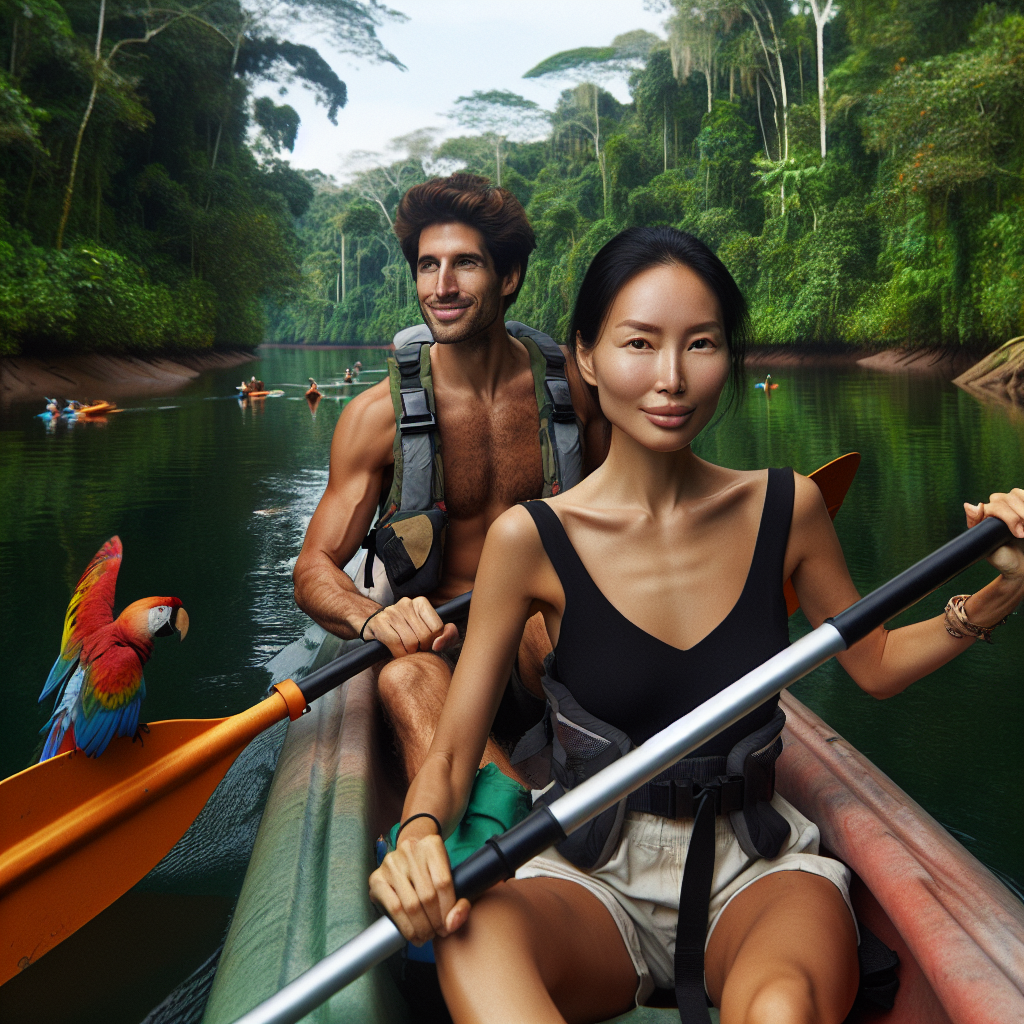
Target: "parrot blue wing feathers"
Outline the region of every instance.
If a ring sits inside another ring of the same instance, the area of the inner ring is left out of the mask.
[[[69,660],[59,654],[51,670],[37,701],[42,702],[67,681],[79,663],[79,659],[77,656]]]

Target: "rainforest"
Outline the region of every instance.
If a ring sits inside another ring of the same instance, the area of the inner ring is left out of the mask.
[[[665,15],[662,34],[636,30],[599,45],[561,51],[520,73],[563,86],[551,111],[509,90],[467,89],[448,116],[461,134],[428,128],[395,139],[389,154],[339,177],[289,165],[300,117],[291,106],[254,93],[260,82],[311,88],[333,121],[348,101],[346,85],[317,50],[293,38],[296,23],[317,24],[344,50],[362,60],[400,62],[377,37],[381,24],[404,16],[371,0],[286,0],[258,10],[231,0],[172,1],[159,9],[118,0],[2,0],[0,23],[0,355],[52,351],[150,351],[253,347],[261,343],[379,343],[420,318],[412,280],[390,227],[399,198],[413,183],[464,167],[515,192],[528,211],[539,243],[512,315],[561,339],[581,276],[595,251],[624,226],[670,224],[692,232],[715,249],[749,297],[759,344],[992,348],[1023,332],[1024,304],[1024,3],[929,0],[647,0]],[[628,80],[631,102],[622,103],[606,88],[613,77]]]

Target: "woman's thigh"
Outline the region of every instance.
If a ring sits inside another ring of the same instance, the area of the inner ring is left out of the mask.
[[[724,910],[709,941],[705,958],[707,991],[721,1011],[722,1024],[737,1020],[746,1024],[838,1024],[845,1019],[857,993],[858,973],[855,926],[847,904],[834,884],[824,877],[801,871],[781,871],[764,876],[737,895]]]
[[[532,878],[510,881],[492,888],[475,904],[465,926],[447,939],[435,940],[439,977],[448,1007],[457,1024],[472,1022],[578,1022],[603,1021],[631,1008],[639,980],[615,922],[605,906],[581,885],[562,879]]]

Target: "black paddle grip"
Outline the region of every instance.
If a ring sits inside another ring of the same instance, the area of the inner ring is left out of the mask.
[[[323,666],[296,682],[308,704],[338,686],[343,682],[388,657],[389,653],[387,647],[379,641],[373,640]],[[437,608],[437,612],[442,621],[446,623],[466,618],[469,610],[472,592],[470,591]]]
[[[828,621],[839,631],[848,647],[931,592],[978,560],[1014,538],[1006,524],[999,519],[990,517],[960,535]]]
[[[565,839],[565,834],[557,820],[546,806],[532,811],[527,817],[503,834],[492,838],[484,846],[452,870],[456,897],[474,899],[496,883],[507,880],[514,875],[516,869],[548,847]]]

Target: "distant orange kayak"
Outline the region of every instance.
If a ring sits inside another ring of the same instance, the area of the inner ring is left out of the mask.
[[[80,417],[97,416],[103,415],[117,410],[113,403],[106,401],[100,401],[76,410],[76,415]]]

